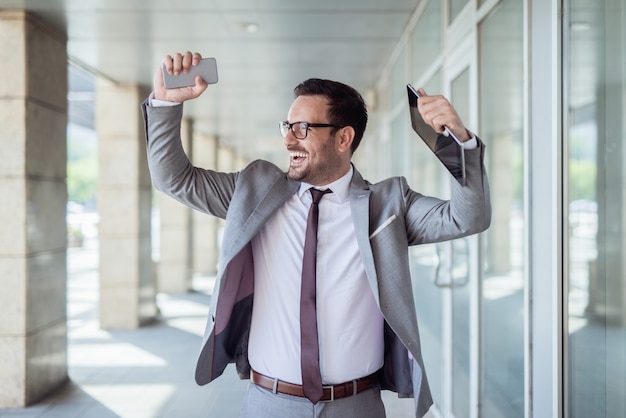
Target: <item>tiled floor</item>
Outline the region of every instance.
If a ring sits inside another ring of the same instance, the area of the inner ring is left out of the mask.
[[[39,417],[62,418],[85,417],[93,418],[116,417],[236,417],[248,382],[239,380],[235,372],[228,368],[217,384],[198,387],[193,380],[195,360],[200,345],[210,298],[209,293],[201,291],[182,295],[158,295],[158,305],[162,315],[154,322],[135,331],[106,331],[99,329],[97,318],[98,295],[97,256],[97,241],[87,241],[84,247],[70,249],[68,255],[68,356],[70,381],[65,387],[33,406],[21,409],[0,410],[0,417]],[[196,285],[201,289],[210,290],[211,278],[199,278]]]
[[[207,277],[196,278],[194,284],[196,292],[182,295],[159,295],[157,300],[161,316],[151,324],[134,331],[106,331],[99,329],[97,318],[98,298],[97,253],[97,241],[87,241],[83,247],[70,249],[68,255],[68,356],[70,380],[66,386],[34,405],[27,408],[0,410],[0,418],[33,418],[37,417],[56,418],[151,418],[236,417],[249,381],[241,381],[230,366],[218,380],[204,387],[197,386],[193,379],[196,356],[199,350],[208,310],[212,280]],[[399,418],[412,416],[413,400],[398,400],[393,393],[383,393],[388,417]]]

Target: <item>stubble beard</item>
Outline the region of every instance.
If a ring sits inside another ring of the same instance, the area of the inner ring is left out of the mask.
[[[321,162],[314,165],[308,160],[305,167],[295,168],[289,167],[287,174],[289,179],[306,183],[313,185],[325,185],[333,181],[337,180],[337,173],[341,164],[341,161],[335,153],[333,147],[329,141],[328,146],[324,148],[322,155],[318,154],[318,158]]]

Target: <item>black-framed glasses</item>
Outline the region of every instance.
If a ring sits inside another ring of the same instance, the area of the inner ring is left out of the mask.
[[[305,139],[307,136],[309,128],[320,127],[327,127],[342,128],[345,126],[333,124],[319,123],[312,123],[301,121],[290,123],[287,121],[280,121],[279,124],[281,135],[285,138],[290,129],[291,130],[295,138],[301,140]]]

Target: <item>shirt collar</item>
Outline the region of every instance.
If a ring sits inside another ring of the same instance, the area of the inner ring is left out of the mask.
[[[324,190],[330,188],[335,196],[339,199],[340,203],[342,203],[348,200],[349,194],[350,185],[353,174],[353,167],[351,163],[349,170],[345,175],[331,183],[327,185],[322,187],[317,187],[321,190]],[[310,188],[315,187],[310,184],[302,182],[298,191],[298,195],[301,199],[302,195]]]

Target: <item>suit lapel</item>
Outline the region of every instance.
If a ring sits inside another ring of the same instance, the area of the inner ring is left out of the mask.
[[[380,306],[378,283],[372,251],[369,238],[369,205],[371,192],[367,184],[355,168],[350,189],[350,202],[357,242],[363,262],[367,278],[378,306]]]
[[[224,257],[227,263],[257,234],[261,226],[265,224],[269,217],[277,211],[296,191],[300,184],[299,182],[288,180],[285,175],[276,178],[274,182],[262,199],[251,211],[248,207],[245,207],[245,203],[238,207],[230,206],[234,213],[228,218],[233,219],[241,219],[241,222],[227,222],[226,229],[224,233],[225,238],[233,238],[228,242],[224,242]]]

